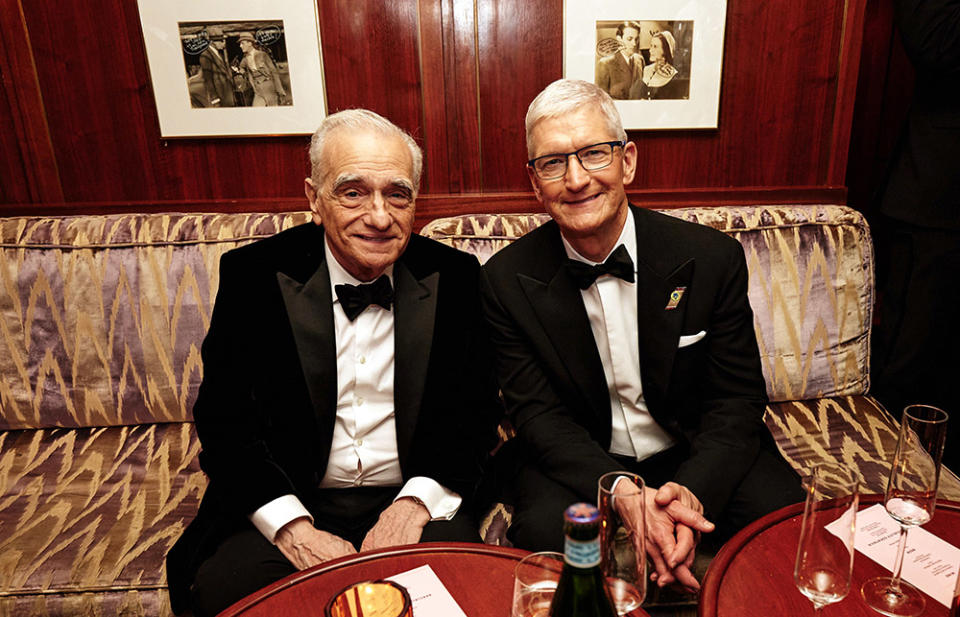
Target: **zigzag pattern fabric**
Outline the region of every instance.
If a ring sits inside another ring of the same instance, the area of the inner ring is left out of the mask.
[[[284,214],[132,215],[0,219],[0,375],[0,429],[132,425],[147,422],[191,421],[191,409],[202,374],[199,347],[208,326],[218,281],[219,257],[228,250],[308,220],[307,212]]]
[[[207,481],[197,462],[200,446],[191,422],[134,426],[68,429],[61,428],[0,432],[0,600],[0,615],[169,615],[164,556],[196,512]]]
[[[196,511],[206,480],[197,463],[198,444],[190,413],[202,374],[199,356],[217,287],[219,258],[227,250],[308,220],[308,212],[280,214],[198,214],[0,218],[0,616],[97,615],[170,616],[162,558]],[[860,215],[846,207],[770,207],[676,209],[669,213],[724,230],[743,242],[751,275],[751,295],[771,401],[765,420],[788,461],[801,472],[819,460],[839,460],[861,470],[867,490],[882,491],[896,436],[896,422],[866,395],[873,275],[869,233]],[[423,231],[484,258],[550,218],[544,214],[467,216],[437,221]],[[509,507],[493,509],[484,538],[496,543],[509,523]],[[960,500],[960,482],[947,472],[941,479],[941,495]]]

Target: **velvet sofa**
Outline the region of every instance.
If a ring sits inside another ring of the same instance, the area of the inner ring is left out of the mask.
[[[199,352],[217,290],[219,258],[225,251],[308,220],[307,212],[274,214],[129,214],[101,216],[0,218],[0,616],[94,615],[169,616],[163,557],[195,512],[207,481],[197,465],[198,444],[190,413],[203,372]],[[825,458],[839,460],[860,470],[868,490],[881,491],[896,438],[896,421],[869,397],[869,338],[873,296],[873,262],[868,228],[857,212],[837,206],[774,206],[675,210],[670,213],[721,229],[743,242],[751,273],[751,296],[771,401],[765,420],[787,459],[800,471]],[[545,220],[544,215],[482,215],[437,220],[423,232],[484,258]],[[498,504],[483,525],[488,542],[500,541],[510,510]],[[960,481],[945,472],[940,493],[960,499]]]

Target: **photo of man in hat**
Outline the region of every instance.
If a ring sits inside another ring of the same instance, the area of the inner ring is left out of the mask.
[[[206,107],[232,107],[236,105],[233,88],[232,73],[225,56],[226,41],[221,26],[215,25],[205,28],[211,44],[199,55],[200,74],[204,85]]]

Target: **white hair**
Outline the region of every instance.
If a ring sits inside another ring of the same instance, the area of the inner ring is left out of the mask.
[[[311,167],[311,178],[315,184],[320,185],[325,174],[323,153],[330,135],[339,130],[346,129],[357,131],[374,131],[386,136],[394,136],[402,140],[408,148],[413,162],[413,175],[414,191],[419,190],[423,161],[422,151],[411,136],[406,132],[379,114],[365,109],[348,109],[333,114],[326,117],[312,136],[309,152]]]
[[[553,82],[537,95],[528,108],[525,121],[528,156],[532,158],[535,154],[532,133],[537,123],[546,118],[554,118],[579,111],[584,108],[594,107],[603,115],[610,133],[623,142],[627,142],[627,136],[622,126],[621,118],[610,96],[595,84],[580,80],[561,79]]]

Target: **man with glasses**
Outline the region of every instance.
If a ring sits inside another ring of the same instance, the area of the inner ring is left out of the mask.
[[[639,151],[627,138],[612,99],[597,86],[583,81],[557,80],[532,101],[526,117],[528,172],[536,197],[554,219],[500,251],[484,266],[482,297],[496,351],[502,392],[518,437],[500,452],[517,456],[511,489],[515,510],[509,534],[516,546],[532,550],[559,550],[563,540],[561,511],[572,502],[596,500],[598,477],[610,471],[631,471],[647,480],[647,550],[656,568],[651,576],[662,586],[675,581],[692,591],[700,587],[690,570],[699,535],[720,528],[714,536],[725,536],[771,510],[802,499],[797,478],[778,453],[762,421],[766,395],[747,291],[747,269],[741,244],[718,231],[628,204],[624,186],[633,180]],[[630,490],[630,484],[621,482],[616,490]]]
[[[422,165],[421,151],[410,136],[381,116],[365,110],[348,110],[327,117],[313,137],[310,150],[312,174],[304,183],[314,221],[225,254],[221,261],[219,290],[203,349],[203,380],[193,412],[202,447],[200,462],[210,481],[197,516],[167,556],[172,610],[180,612],[189,606],[197,617],[215,614],[257,589],[304,568],[362,550],[436,540],[480,541],[471,503],[483,456],[493,445],[500,407],[479,302],[479,264],[474,257],[411,233]]]

